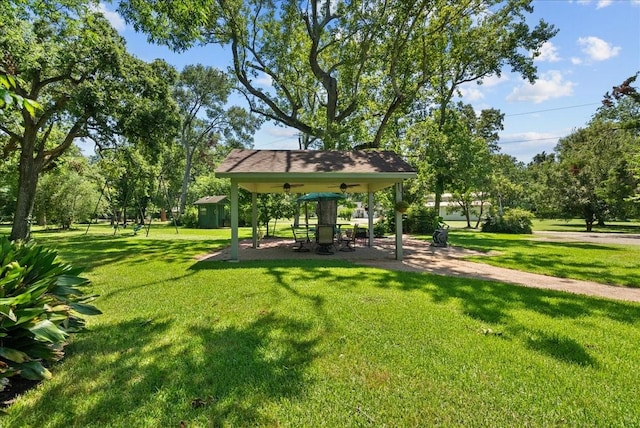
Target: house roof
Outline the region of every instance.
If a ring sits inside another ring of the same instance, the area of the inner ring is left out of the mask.
[[[227,197],[224,195],[218,196],[206,196],[201,198],[194,202],[195,205],[220,203],[225,201]]]
[[[284,184],[289,183],[292,193],[325,192],[339,191],[341,183],[346,184],[349,192],[373,192],[416,176],[416,170],[392,151],[324,151],[302,150],[252,150],[234,149],[215,171],[216,177],[229,178],[237,182],[239,186],[249,191],[259,193],[284,193]]]

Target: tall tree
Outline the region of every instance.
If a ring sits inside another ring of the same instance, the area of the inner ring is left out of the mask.
[[[19,169],[18,192],[11,239],[27,239],[29,232],[29,221],[33,208],[39,174],[54,165],[57,159],[79,138],[92,138],[100,144],[113,144],[116,135],[125,135],[128,140],[136,143],[162,141],[167,129],[162,128],[174,123],[171,114],[175,111],[168,97],[168,84],[172,81],[171,69],[160,61],[149,65],[127,54],[124,41],[100,13],[95,12],[94,3],[73,0],[61,1],[23,0],[3,4],[3,30],[0,34],[0,46],[4,52],[0,65],[8,72],[18,77],[15,92],[20,96],[37,102],[43,107],[34,114],[24,107],[20,112],[3,110],[0,131],[9,137],[2,148],[4,158],[14,151],[19,153]]]
[[[419,94],[424,93],[433,98],[435,84],[441,93],[453,93],[460,84],[501,72],[506,65],[531,80],[535,78],[534,59],[543,43],[555,34],[554,28],[542,21],[534,28],[527,26],[525,14],[532,11],[531,0],[421,0],[413,3],[403,0],[291,0],[276,2],[265,0],[176,0],[172,2],[150,2],[139,0],[122,0],[119,9],[135,27],[148,33],[151,40],[168,44],[177,50],[199,43],[221,43],[230,47],[233,58],[233,69],[242,86],[253,111],[321,140],[325,149],[376,148],[382,146],[396,117],[403,115]],[[271,79],[273,89],[266,89],[260,84],[264,75]]]
[[[490,177],[490,155],[497,140],[497,130],[501,129],[503,116],[499,111],[492,109],[483,111],[477,116],[472,106],[459,103],[455,105],[450,104],[448,109],[443,110],[439,108],[431,111],[432,116],[428,116],[412,124],[407,133],[408,141],[408,151],[415,156],[420,178],[435,195],[435,210],[439,212],[442,194],[447,191],[457,191],[460,196],[465,195],[463,205],[467,206],[473,192],[488,191],[488,181],[484,179]],[[446,119],[439,119],[442,114],[447,115]]]
[[[181,126],[179,140],[185,152],[185,163],[180,200],[180,213],[184,212],[186,204],[194,158],[198,153],[202,153],[216,145],[221,145],[229,148],[240,147],[251,147],[253,143],[253,135],[260,124],[259,120],[240,107],[233,106],[226,109],[225,105],[232,88],[232,82],[226,74],[216,68],[199,65],[188,65],[182,71],[174,89],[174,95],[178,104],[181,118]]]
[[[536,154],[531,162],[527,164],[525,178],[527,186],[527,190],[523,198],[527,207],[539,218],[556,218],[561,216],[559,208],[558,195],[556,191],[561,175],[555,153],[548,153],[544,152]]]
[[[632,145],[632,152],[628,162],[638,183],[640,183],[640,93],[637,88],[632,85],[637,79],[639,73],[632,75],[619,85],[613,87],[611,93],[607,92],[604,97],[602,106],[599,111],[599,116],[606,120],[617,120],[621,128],[628,130],[631,134],[635,136],[636,143]],[[638,185],[632,198],[635,203],[640,204],[640,185]]]

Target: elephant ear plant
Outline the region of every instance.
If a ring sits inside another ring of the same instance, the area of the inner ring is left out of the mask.
[[[11,376],[19,376],[32,380],[50,379],[51,375],[46,367],[46,363],[59,360],[64,356],[63,349],[70,334],[84,329],[85,323],[83,316],[102,313],[90,303],[96,296],[85,295],[82,288],[89,284],[88,280],[79,276],[80,270],[60,261],[55,251],[30,243],[11,242],[3,236],[0,240],[0,372],[1,390]]]

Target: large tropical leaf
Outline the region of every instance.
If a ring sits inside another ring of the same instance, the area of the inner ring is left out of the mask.
[[[51,374],[48,369],[43,366],[41,362],[35,361],[32,361],[20,364],[17,364],[17,367],[20,371],[20,375],[24,378],[31,380],[42,380],[51,378]]]
[[[34,334],[36,339],[46,341],[53,343],[57,343],[64,342],[66,338],[66,333],[62,330],[58,328],[55,324],[48,320],[44,320],[39,322],[28,330]]]
[[[11,361],[18,363],[23,363],[31,360],[31,358],[25,353],[15,349],[4,347],[0,347],[0,357],[4,358]]]

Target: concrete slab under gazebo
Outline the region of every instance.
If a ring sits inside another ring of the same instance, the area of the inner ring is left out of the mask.
[[[283,193],[334,192],[338,191],[368,194],[368,203],[370,207],[374,206],[373,192],[394,186],[396,202],[402,199],[402,184],[405,179],[416,177],[416,170],[395,153],[390,151],[323,151],[301,150],[254,150],[234,149],[214,172],[217,177],[230,179],[231,183],[230,201],[231,233],[231,260],[238,261],[239,251],[238,228],[238,189],[242,188],[252,193],[253,248],[257,248],[257,193]],[[396,213],[396,259],[402,260],[402,213]],[[373,211],[369,210],[369,247],[373,242]]]

